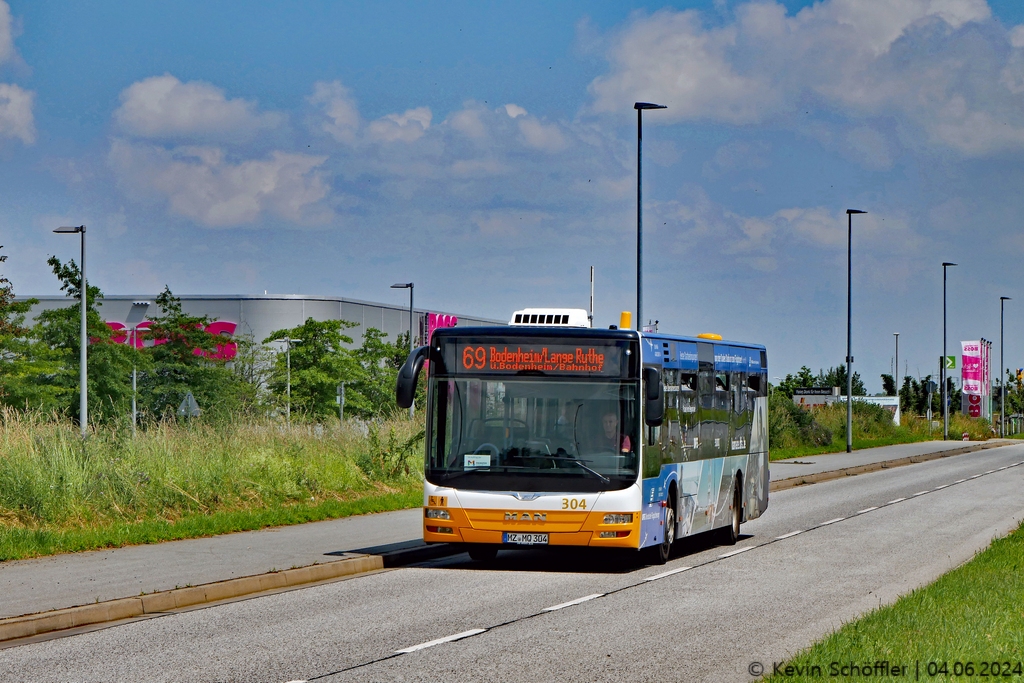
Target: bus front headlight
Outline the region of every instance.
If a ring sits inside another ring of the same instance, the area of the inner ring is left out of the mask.
[[[633,521],[633,513],[615,513],[613,514],[606,514],[604,517],[604,524],[631,524]]]
[[[429,519],[437,519],[450,520],[451,518],[450,514],[447,510],[441,509],[425,509],[425,517]]]

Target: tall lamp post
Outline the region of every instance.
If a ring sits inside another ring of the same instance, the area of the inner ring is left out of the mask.
[[[130,341],[134,352],[138,349],[137,338],[137,330],[138,326],[143,320],[150,304],[149,302],[142,301],[138,302],[134,302],[125,321],[130,327],[131,332]],[[132,432],[134,437],[136,432],[137,418],[137,367],[133,360],[132,381]]]
[[[414,349],[413,334],[413,326],[414,310],[413,306],[414,296],[414,282],[407,283],[397,283],[390,286],[394,289],[408,289],[410,294],[409,305],[409,351],[410,355]],[[414,416],[414,405],[411,404],[409,408],[409,415],[410,421]]]
[[[642,296],[643,291],[642,274],[642,257],[643,253],[642,230],[642,114],[644,110],[664,109],[668,106],[644,102],[635,102],[634,108],[637,112],[637,144],[638,154],[637,177],[637,313],[636,330],[643,330],[643,317]]]
[[[1010,297],[1001,296],[1000,299],[1000,436],[1005,438],[1005,393],[1006,375],[1004,361],[1004,301],[1011,300]]]
[[[83,439],[87,436],[88,422],[87,393],[87,349],[88,345],[87,326],[87,290],[86,267],[86,225],[74,227],[62,226],[52,231],[58,234],[68,234],[81,233],[81,285],[80,289],[81,309],[80,338],[80,421],[81,435]]]
[[[866,213],[865,211],[854,209],[847,209],[846,213],[848,217],[848,288],[847,353],[846,357],[847,373],[847,408],[846,449],[848,453],[852,452],[852,365],[853,361],[852,350],[852,333],[851,329],[852,319],[852,215]]]
[[[291,393],[290,370],[290,351],[292,344],[300,343],[304,340],[287,337],[284,337],[273,341],[281,342],[285,344],[286,354],[286,425],[290,430],[290,415]]]
[[[898,376],[898,338],[900,333],[893,333],[895,338],[895,353],[894,368],[893,379],[897,397],[899,396],[900,383],[897,378]]]
[[[941,371],[941,396],[943,412],[943,440],[948,440],[948,404],[946,371],[947,329],[946,305],[947,299],[946,292],[947,268],[957,266],[957,264],[949,262],[942,262],[943,272],[943,353],[940,365]]]

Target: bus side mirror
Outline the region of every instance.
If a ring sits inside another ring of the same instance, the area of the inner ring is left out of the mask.
[[[643,376],[645,387],[645,402],[644,411],[646,424],[653,427],[662,425],[664,415],[664,398],[661,383],[661,374],[657,368],[648,367],[643,369]]]
[[[420,346],[411,352],[399,372],[396,387],[396,401],[399,407],[405,409],[413,405],[419,375],[429,350],[429,346]]]

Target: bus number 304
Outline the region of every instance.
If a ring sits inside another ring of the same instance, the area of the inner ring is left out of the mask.
[[[579,509],[583,510],[587,509],[587,503],[585,498],[580,499],[574,498],[562,498],[562,510],[569,509],[574,510]]]

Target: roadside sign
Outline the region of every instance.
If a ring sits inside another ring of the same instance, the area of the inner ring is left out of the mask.
[[[955,355],[945,356],[945,363],[944,368],[947,370],[952,370],[956,369],[956,359]]]

